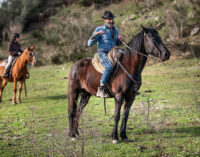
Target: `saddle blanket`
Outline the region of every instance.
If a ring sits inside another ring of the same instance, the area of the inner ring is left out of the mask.
[[[8,61],[9,60],[4,60],[0,63],[0,67],[1,66],[5,67]]]
[[[114,67],[117,61],[121,56],[122,52],[123,53],[125,52],[120,48],[117,46],[115,47],[114,47],[110,50],[108,54],[108,58],[112,64]],[[102,73],[104,72],[104,68],[101,62],[98,57],[97,52],[94,56],[93,61],[92,59],[92,63],[94,67],[98,72]]]

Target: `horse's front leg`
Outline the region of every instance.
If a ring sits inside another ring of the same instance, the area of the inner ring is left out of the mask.
[[[24,81],[20,81],[20,83],[18,91],[17,103],[20,104],[21,102],[21,96],[20,98],[21,94],[21,93]]]
[[[123,141],[128,142],[129,142],[128,138],[126,134],[126,130],[127,122],[129,114],[130,109],[135,98],[135,95],[134,95],[132,96],[131,96],[127,98],[125,98],[125,101],[123,113],[121,126],[120,131],[120,137],[121,137]]]
[[[121,106],[123,102],[123,98],[124,99],[122,95],[120,94],[116,94],[115,99],[115,111],[114,120],[114,124],[112,132],[112,143],[115,144],[119,143],[118,132],[118,123],[120,119],[120,114]]]
[[[17,104],[16,103],[16,97],[17,85],[17,81],[15,80],[13,80],[13,105]]]

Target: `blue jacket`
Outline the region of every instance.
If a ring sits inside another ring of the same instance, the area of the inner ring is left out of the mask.
[[[112,39],[110,29],[104,25],[103,26],[97,27],[88,41],[88,46],[91,46],[97,43],[97,48],[98,52],[103,51],[107,51],[107,52],[111,50],[115,45],[116,47],[116,43],[118,39],[118,31],[116,27],[114,27],[115,31],[114,36]],[[101,30],[103,30],[105,34],[102,35],[102,34],[97,35],[96,38],[94,37],[97,32]]]

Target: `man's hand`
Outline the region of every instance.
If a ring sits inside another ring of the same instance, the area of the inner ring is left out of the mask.
[[[92,39],[95,39],[99,34],[103,34],[101,35],[105,34],[103,30],[98,31],[96,34],[93,35]]]
[[[122,35],[118,35],[118,39],[121,41],[124,41],[124,37]]]
[[[21,55],[21,52],[18,52],[18,55]]]
[[[102,34],[102,35],[106,33],[102,30],[101,30],[97,32],[96,35],[96,36],[100,34]]]

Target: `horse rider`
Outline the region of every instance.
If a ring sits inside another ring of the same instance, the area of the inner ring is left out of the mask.
[[[16,57],[21,55],[23,51],[21,48],[20,44],[19,43],[20,39],[20,35],[17,33],[15,33],[12,40],[11,41],[9,45],[9,52],[10,54],[8,58],[8,62],[5,67],[3,76],[4,78],[8,78],[11,66],[13,61]]]
[[[106,11],[105,10],[104,15],[102,18],[104,19],[104,25],[96,28],[92,35],[89,39],[88,42],[88,46],[91,46],[97,43],[97,51],[98,57],[104,68],[104,71],[101,78],[100,83],[100,87],[98,87],[98,90],[96,96],[103,97],[108,97],[110,96],[108,90],[106,86],[107,84],[108,79],[113,69],[113,66],[107,56],[110,50],[114,47],[119,45],[121,40],[123,40],[123,37],[118,34],[118,30],[114,25],[114,20],[115,16],[113,15],[111,11]]]

